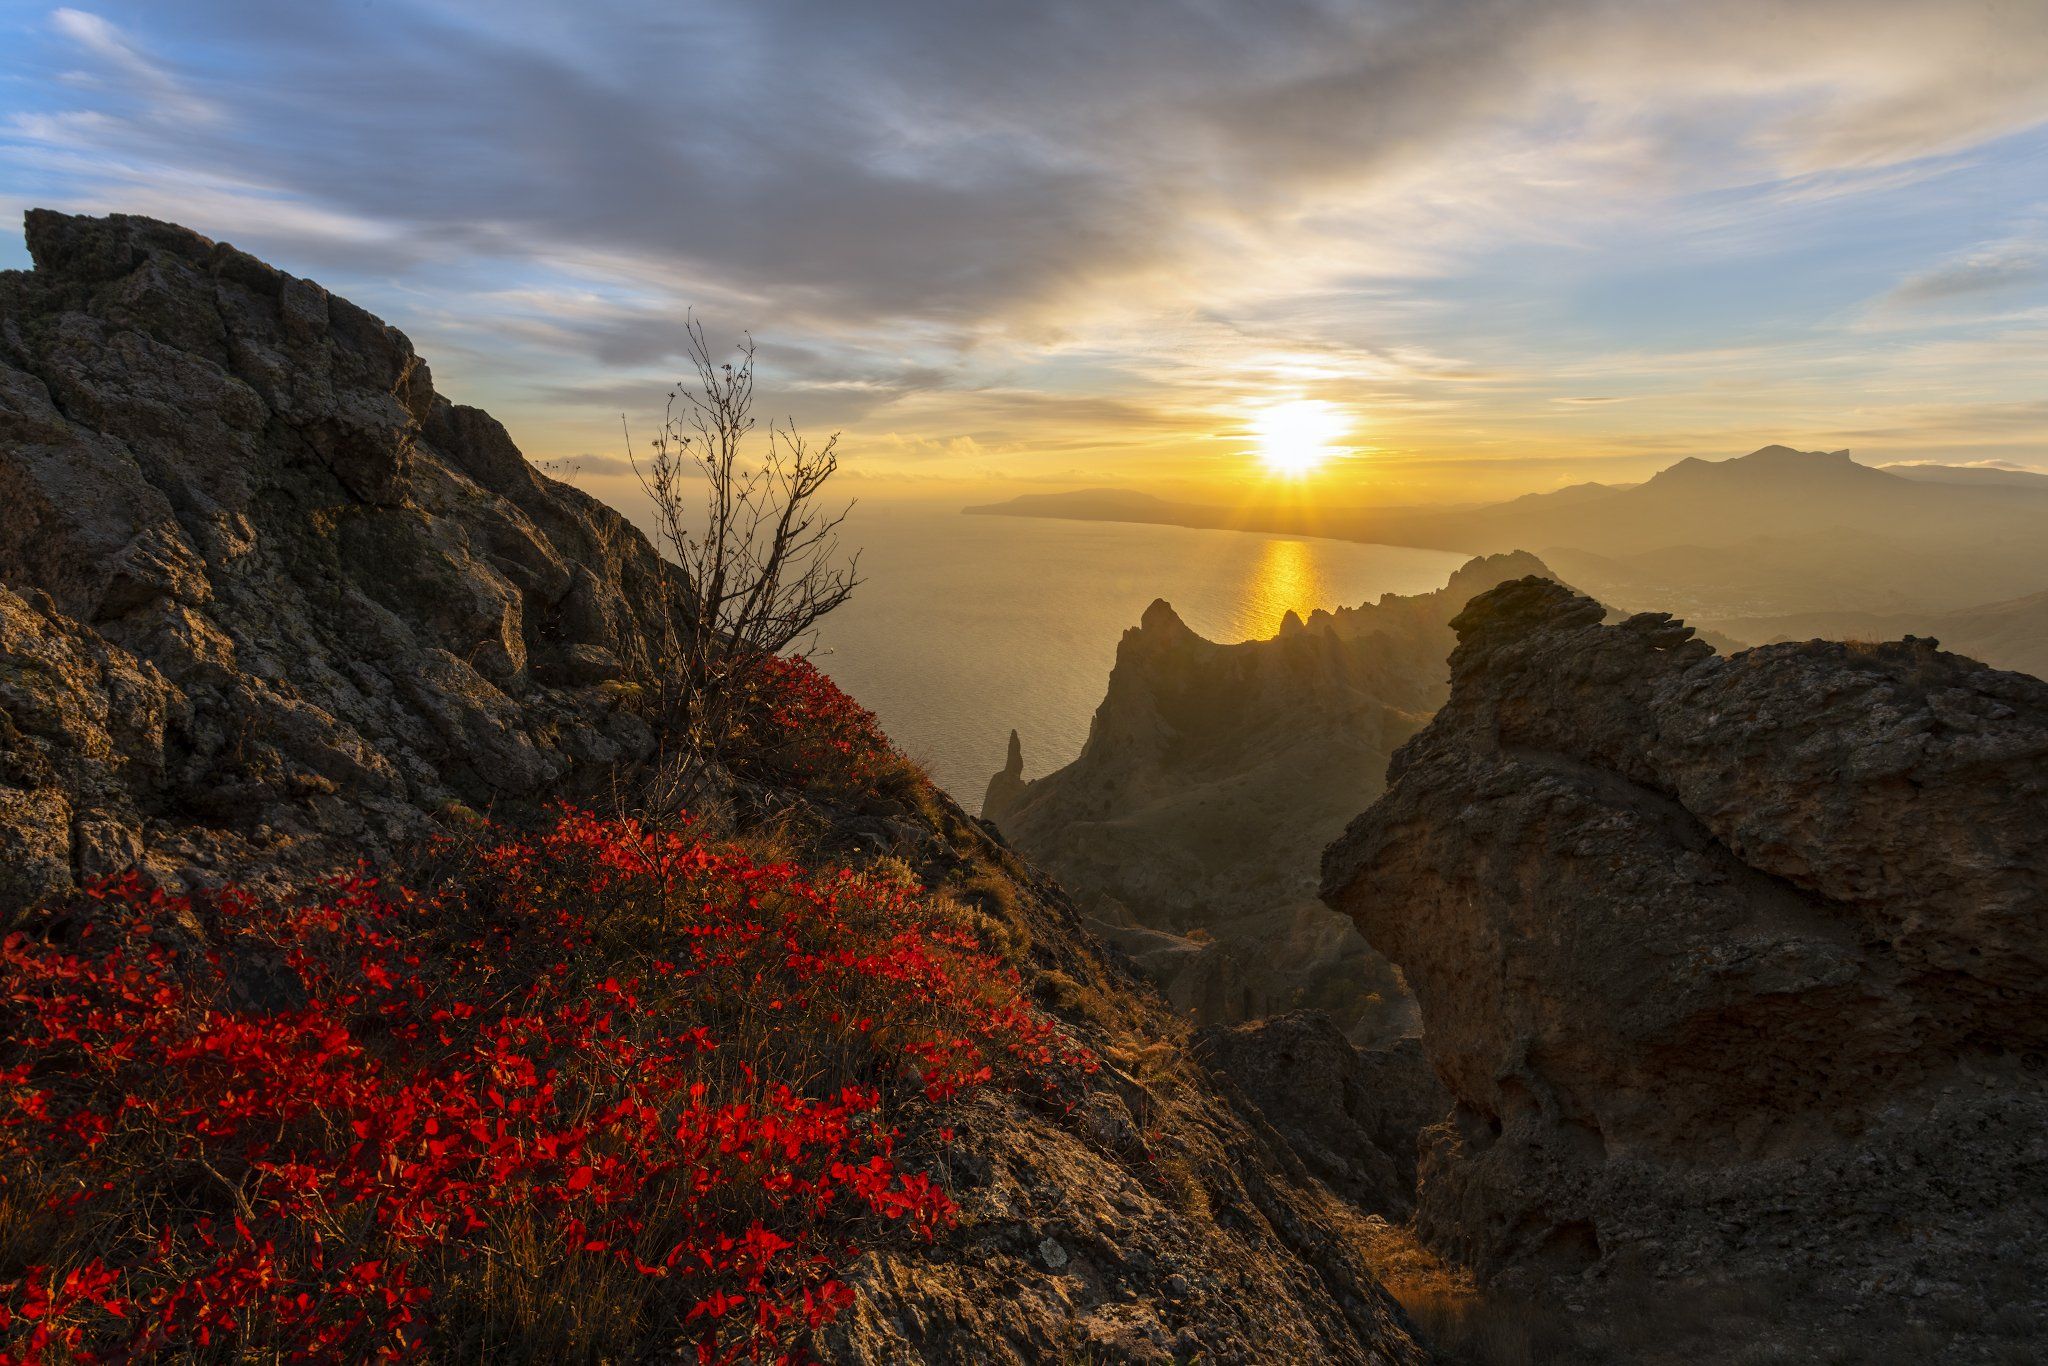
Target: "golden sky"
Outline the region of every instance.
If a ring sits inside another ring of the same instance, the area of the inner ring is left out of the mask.
[[[682,4],[659,0],[286,6],[128,3],[13,8],[0,21],[0,206],[151,212],[243,246],[360,301],[412,335],[447,394],[498,413],[533,458],[569,462],[593,492],[624,497],[619,416],[647,433],[678,367],[682,316],[693,308],[715,336],[758,340],[763,404],[819,434],[843,428],[847,486],[871,497],[973,498],[1103,484],[1223,500],[1270,481],[1274,413],[1308,415],[1321,460],[1303,490],[1337,502],[1480,501],[1587,480],[1633,481],[1684,455],[1728,456],[1771,442],[1854,450],[1861,460],[2048,461],[2048,6],[2033,0],[1283,0],[1262,6],[1074,1]]]

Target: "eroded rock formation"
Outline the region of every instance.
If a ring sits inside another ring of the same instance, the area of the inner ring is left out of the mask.
[[[1480,596],[1457,618],[1450,701],[1394,758],[1386,793],[1326,854],[1324,894],[1404,971],[1419,1003],[1428,1053],[1457,1100],[1456,1120],[1432,1131],[1422,1167],[1418,1223],[1427,1237],[1485,1268],[1566,1268],[1626,1260],[1662,1274],[1819,1274],[1848,1301],[1935,1294],[1986,1317],[2048,1264],[2048,1144],[2042,1056],[2048,1033],[2048,684],[1942,652],[1934,642],[1775,645],[1721,658],[1662,613],[1605,625],[1595,603],[1533,576]]]
[[[86,219],[35,210],[26,221],[34,271],[0,273],[0,504],[0,621],[8,662],[0,681],[0,826],[20,854],[0,878],[0,913],[132,862],[187,880],[223,856],[294,868],[385,851],[455,802],[476,808],[575,790],[651,746],[647,727],[619,709],[616,681],[646,639],[661,600],[652,548],[610,508],[531,469],[493,418],[443,399],[404,335],[319,287],[184,230],[138,218]]]
[[[1026,783],[1013,736],[1010,764],[992,780],[982,813],[1079,896],[1101,932],[1131,955],[1177,1006],[1206,1024],[1256,1018],[1300,1008],[1326,1009],[1352,1038],[1371,1043],[1400,1035],[1413,1023],[1398,975],[1314,894],[1319,851],[1380,791],[1387,758],[1444,700],[1451,617],[1474,595],[1508,578],[1546,571],[1533,556],[1514,554],[1473,560],[1439,591],[1288,619],[1275,638],[1225,646],[1196,636],[1164,601],[1155,602],[1120,642],[1115,667],[1081,755],[1064,769]]]

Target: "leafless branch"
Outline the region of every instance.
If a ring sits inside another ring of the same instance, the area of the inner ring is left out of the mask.
[[[685,324],[686,352],[694,372],[670,393],[661,429],[643,459],[627,434],[628,456],[653,508],[657,535],[672,575],[679,619],[665,633],[647,670],[659,687],[663,729],[678,745],[675,798],[684,801],[708,764],[716,762],[730,735],[736,682],[761,660],[812,639],[818,621],[846,602],[859,583],[857,554],[841,558],[838,533],[853,503],[831,508],[821,498],[838,465],[836,433],[815,448],[789,423],[768,425],[764,442],[752,444],[755,348],[748,337],[729,362],[718,360],[694,316]]]

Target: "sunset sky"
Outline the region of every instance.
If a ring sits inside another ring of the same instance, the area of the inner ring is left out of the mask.
[[[818,432],[844,427],[849,477],[876,495],[1028,492],[1107,483],[1220,499],[1264,476],[1251,454],[1262,415],[1282,403],[1328,403],[1348,452],[1312,477],[1333,501],[1478,500],[1591,479],[1636,479],[1682,455],[1728,456],[1771,441],[1854,449],[1860,459],[2048,460],[2048,5],[2038,0],[1548,0],[1223,3],[697,3],[687,0],[96,3],[70,9],[0,0],[0,207],[146,212],[222,237],[353,298],[410,333],[448,395],[492,409],[535,459],[581,457],[582,481],[600,493],[619,481],[620,411],[646,431],[675,371],[684,309],[694,306],[716,336],[755,333],[764,399]],[[0,268],[28,263],[10,229]]]

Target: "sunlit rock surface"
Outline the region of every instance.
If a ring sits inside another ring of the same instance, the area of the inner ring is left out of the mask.
[[[567,791],[648,750],[651,737],[604,686],[644,644],[659,604],[653,550],[612,510],[528,467],[496,421],[443,399],[404,335],[321,288],[184,230],[140,218],[88,219],[32,211],[26,227],[35,270],[0,274],[0,580],[16,589],[0,600],[10,658],[0,692],[14,723],[0,738],[0,820],[41,830],[10,895],[47,892],[129,861],[190,877],[198,856],[232,853],[299,867],[380,852],[454,802],[475,808]]]

